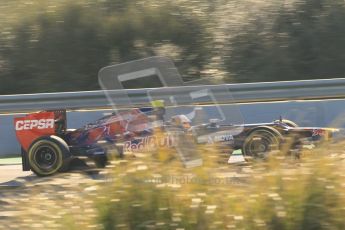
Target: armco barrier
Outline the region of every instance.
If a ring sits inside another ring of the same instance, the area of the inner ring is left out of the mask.
[[[316,99],[320,100],[325,99],[345,98],[345,77],[338,79],[332,79],[310,80],[283,82],[249,83],[239,84],[231,84],[210,86],[216,93],[219,89],[219,95],[217,95],[217,101],[222,104],[233,103],[238,103],[278,101],[305,100],[312,99]],[[0,113],[33,111],[42,109],[65,108],[72,110],[77,109],[88,109],[105,108],[111,106],[105,95],[104,91],[100,90],[98,91],[66,92],[33,94],[9,95],[0,96]],[[117,103],[117,107],[126,107],[128,101],[124,99],[121,103],[121,98],[126,92],[133,102],[139,105],[147,104],[147,94],[150,89],[135,89],[133,90],[120,90],[108,91],[108,94],[118,98]],[[183,87],[169,88],[169,92],[177,92],[184,93],[203,89],[206,86],[185,86]],[[222,98],[222,93],[224,93],[224,87],[231,93],[232,97],[231,99],[226,92]]]

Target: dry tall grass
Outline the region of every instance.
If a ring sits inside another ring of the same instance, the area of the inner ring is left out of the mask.
[[[201,167],[190,169],[183,169],[178,161],[169,159],[162,162],[158,158],[144,159],[125,162],[117,162],[112,171],[114,180],[100,191],[103,197],[97,200],[98,215],[95,221],[106,229],[224,229],[228,228],[243,229],[345,229],[345,223],[345,197],[344,154],[340,144],[331,148],[327,146],[304,153],[301,160],[293,160],[280,154],[273,156],[264,162],[256,162],[249,166],[238,166],[218,165],[217,153],[206,147],[202,149],[205,164]]]
[[[203,154],[204,166],[188,169],[183,168],[182,164],[172,151],[167,149],[142,157],[129,156],[124,160],[116,160],[101,174],[106,176],[106,180],[94,181],[84,181],[79,173],[65,174],[66,180],[60,174],[55,178],[49,178],[50,184],[36,183],[17,196],[18,203],[12,205],[21,207],[20,215],[12,219],[11,225],[15,227],[50,229],[345,229],[345,201],[345,154],[342,148],[343,144],[322,147],[309,151],[304,151],[301,160],[295,160],[280,154],[272,156],[267,161],[255,162],[245,165],[230,165],[219,163],[219,158],[211,146],[200,149]],[[1,226],[8,228],[9,224]]]

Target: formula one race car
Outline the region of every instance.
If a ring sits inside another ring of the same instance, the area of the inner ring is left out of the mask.
[[[72,159],[80,157],[87,157],[94,160],[97,166],[105,166],[109,152],[115,150],[121,158],[125,152],[145,152],[150,151],[160,146],[171,147],[178,147],[176,140],[192,140],[196,144],[220,143],[227,147],[229,158],[233,150],[242,149],[243,155],[253,157],[264,157],[272,150],[281,148],[287,137],[290,138],[290,148],[296,148],[304,142],[314,143],[324,139],[331,138],[336,129],[308,127],[299,127],[293,122],[281,119],[270,123],[251,124],[239,125],[222,124],[216,119],[211,119],[207,124],[195,125],[186,115],[174,115],[168,121],[164,121],[164,110],[163,106],[133,109],[106,116],[81,128],[74,130],[66,129],[66,110],[58,110],[42,111],[15,118],[14,123],[17,137],[22,149],[22,163],[24,171],[31,170],[40,176],[48,176],[60,171],[68,170],[68,166]],[[157,130],[161,130],[164,135],[156,135]],[[176,139],[176,132],[180,138]]]

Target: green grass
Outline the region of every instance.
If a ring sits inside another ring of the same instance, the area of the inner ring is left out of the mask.
[[[0,165],[6,165],[17,164],[21,164],[21,158],[19,157],[3,157],[5,158],[0,158]]]

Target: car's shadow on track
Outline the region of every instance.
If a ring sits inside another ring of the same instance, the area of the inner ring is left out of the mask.
[[[105,174],[99,173],[105,169],[96,168],[95,166],[88,164],[84,160],[75,159],[71,164],[69,170],[66,172],[60,172],[54,175],[47,177],[40,177],[32,173],[26,176],[20,176],[5,182],[0,183],[0,192],[6,190],[14,189],[22,187],[27,185],[42,184],[46,183],[48,184],[52,182],[55,184],[57,184],[53,182],[58,179],[61,179],[70,177],[74,177],[79,174],[83,177],[93,180],[105,180]]]
[[[34,186],[44,185],[65,186],[65,185],[70,186],[71,183],[79,183],[79,181],[76,182],[76,178],[82,181],[97,182],[101,182],[111,181],[111,176],[114,176],[108,169],[112,167],[111,164],[104,168],[97,168],[93,161],[76,158],[70,162],[70,166],[68,171],[64,172],[59,172],[53,175],[44,177],[40,177],[32,173],[25,176],[13,177],[13,179],[3,183],[0,183],[0,196],[3,191],[8,190],[19,189],[23,188],[28,189],[32,188]],[[250,164],[246,162],[240,162],[236,164],[230,164],[225,163],[219,164],[218,168],[214,169],[217,175],[228,177],[230,174],[230,177],[246,178],[250,174],[251,168]],[[134,161],[139,160],[141,163],[143,159],[139,158],[133,158]],[[116,159],[120,161],[125,159]],[[19,166],[17,170],[21,170]]]

